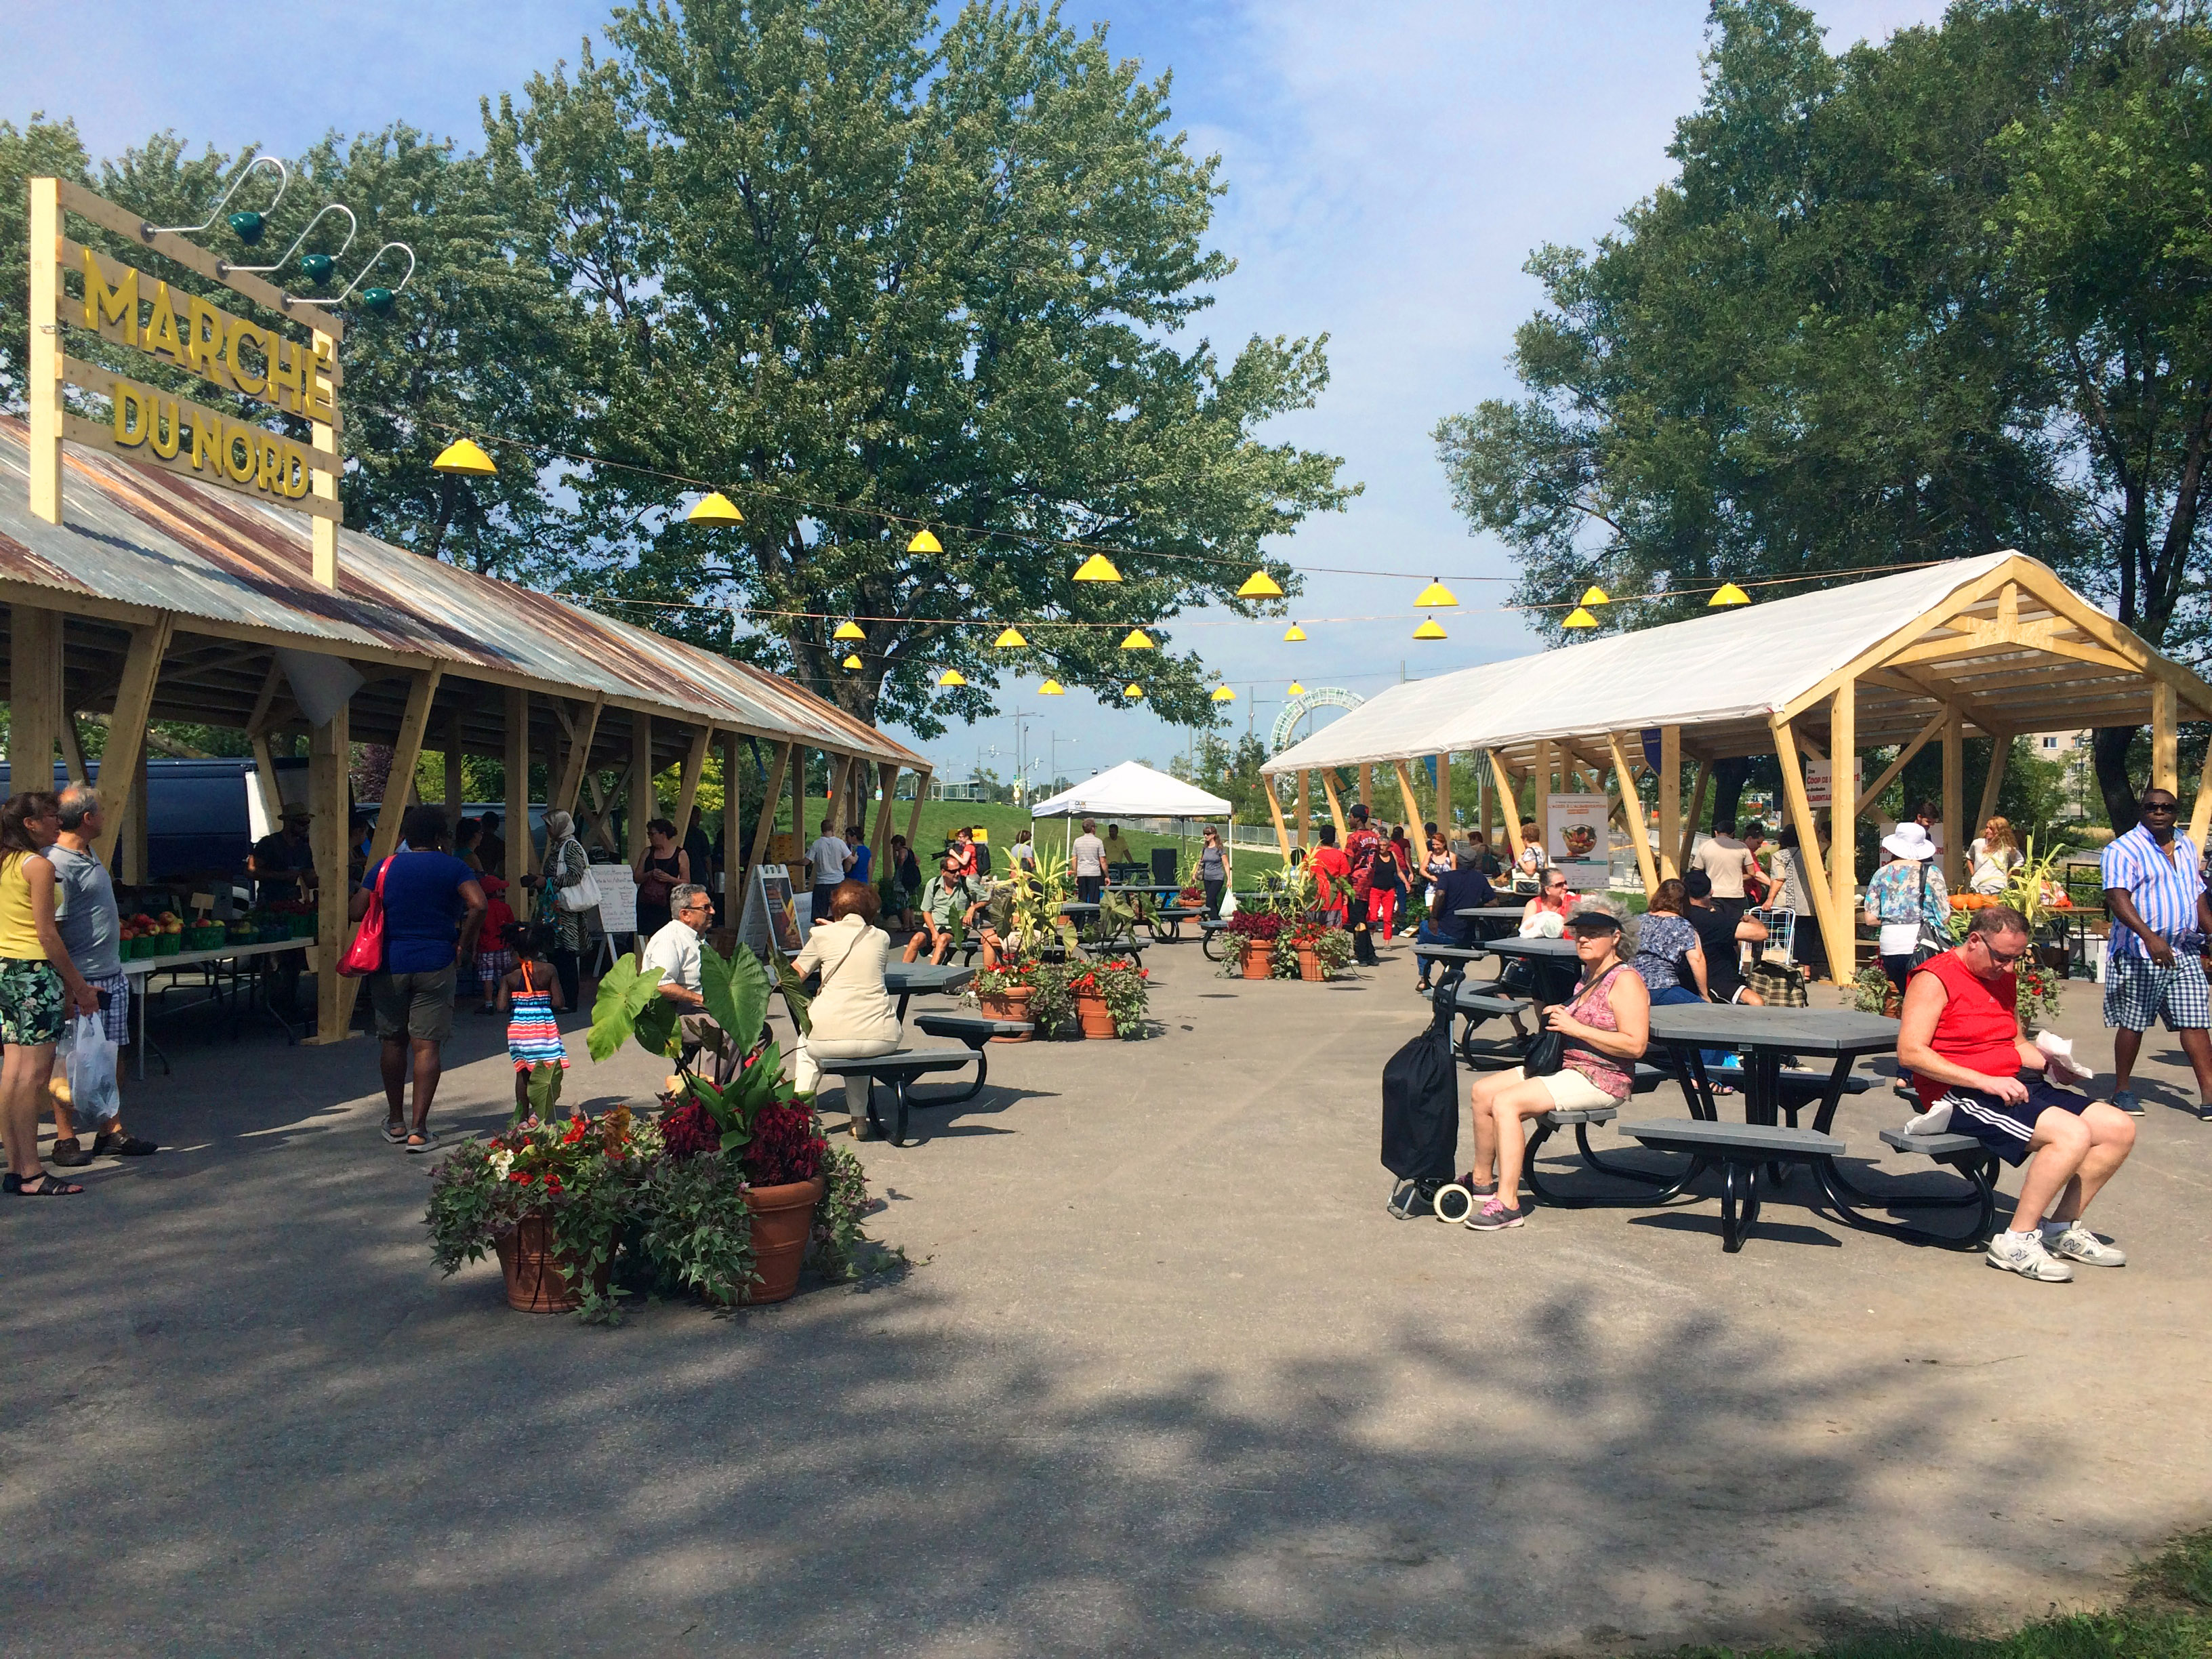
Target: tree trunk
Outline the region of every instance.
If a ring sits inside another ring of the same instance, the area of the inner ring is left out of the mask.
[[[1753,759],[1747,756],[1720,759],[1714,762],[1711,773],[1712,804],[1711,823],[1716,825],[1735,821],[1741,794],[1752,771]]]
[[[2093,733],[2092,747],[2097,784],[2115,834],[2123,834],[2136,826],[2140,814],[2134,782],[2127,770],[2128,752],[2140,729],[2137,726],[2097,727]]]

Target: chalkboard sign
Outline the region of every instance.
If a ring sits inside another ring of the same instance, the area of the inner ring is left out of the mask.
[[[787,956],[797,953],[802,944],[798,905],[787,871],[781,866],[763,865],[756,868],[749,885],[738,932],[743,942],[764,957],[769,946]]]

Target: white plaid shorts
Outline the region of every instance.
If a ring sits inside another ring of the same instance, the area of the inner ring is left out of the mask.
[[[2148,1029],[2154,1018],[2162,1018],[2168,1031],[2212,1028],[2212,988],[2209,988],[2203,959],[2195,951],[2175,951],[2173,967],[2163,969],[2142,956],[2113,956],[2107,958],[2102,1020],[2106,1026],[2140,1032]]]

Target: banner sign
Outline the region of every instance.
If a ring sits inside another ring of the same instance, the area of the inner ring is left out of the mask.
[[[1609,823],[1611,798],[1601,794],[1550,794],[1546,797],[1548,834],[1547,850],[1553,863],[1568,872],[1571,885],[1578,891],[1602,890],[1608,883],[1610,866]]]

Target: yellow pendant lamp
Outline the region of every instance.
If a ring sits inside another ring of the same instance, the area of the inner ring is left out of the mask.
[[[1231,687],[1224,685],[1216,688],[1211,695],[1211,701],[1217,703],[1234,702],[1236,694]]]
[[[1438,580],[1432,578],[1431,583],[1421,591],[1414,601],[1417,606],[1424,609],[1443,608],[1455,608],[1458,603],[1455,595]]]
[[[1135,683],[1131,683],[1125,686],[1124,694],[1126,699],[1140,699],[1144,695],[1142,688]]]
[[[1580,606],[1586,607],[1610,603],[1609,596],[1599,586],[1593,585],[1586,589],[1579,602]]]
[[[1586,608],[1577,605],[1564,621],[1562,626],[1570,629],[1589,629],[1598,627],[1598,619]]]
[[[1237,597],[1248,599],[1283,597],[1284,590],[1265,570],[1255,570],[1242,585],[1237,591]]]
[[[1133,629],[1121,642],[1119,648],[1125,650],[1140,650],[1155,648],[1153,641],[1141,628]]]
[[[1018,628],[1009,625],[994,640],[994,647],[1000,648],[1019,648],[1027,647],[1028,642]]]
[[[472,440],[462,437],[447,447],[432,463],[433,471],[441,473],[470,476],[495,476],[497,470],[488,453]]]
[[[1094,553],[1083,562],[1073,574],[1073,580],[1080,582],[1121,582],[1122,579],[1115,566],[1102,554]]]
[[[847,620],[840,624],[832,635],[834,640],[842,641],[864,640],[865,634],[854,621]]]
[[[1288,684],[1287,694],[1293,696],[1304,696],[1306,689],[1299,683],[1294,680]]]
[[[720,491],[711,492],[693,506],[686,516],[686,522],[713,525],[744,523],[743,515],[735,505]]]
[[[912,538],[908,545],[908,551],[915,554],[930,554],[941,553],[943,550],[941,543],[927,528],[922,528]]]
[[[1297,642],[1304,641],[1309,637],[1300,626],[1294,622],[1284,635],[1283,639],[1285,642]]]
[[[959,687],[969,684],[958,670],[949,668],[940,674],[936,683],[939,687]]]
[[[1709,608],[1750,604],[1750,597],[1741,587],[1732,582],[1723,584],[1708,601]]]
[[[848,671],[860,670],[863,665],[860,658],[856,655],[849,655],[842,660],[842,666]]]
[[[1064,694],[1064,687],[1056,679],[1048,678],[1038,687],[1038,694],[1042,696],[1059,696]]]
[[[1449,637],[1444,630],[1431,616],[1424,621],[1413,632],[1412,637],[1416,640],[1443,640]]]

